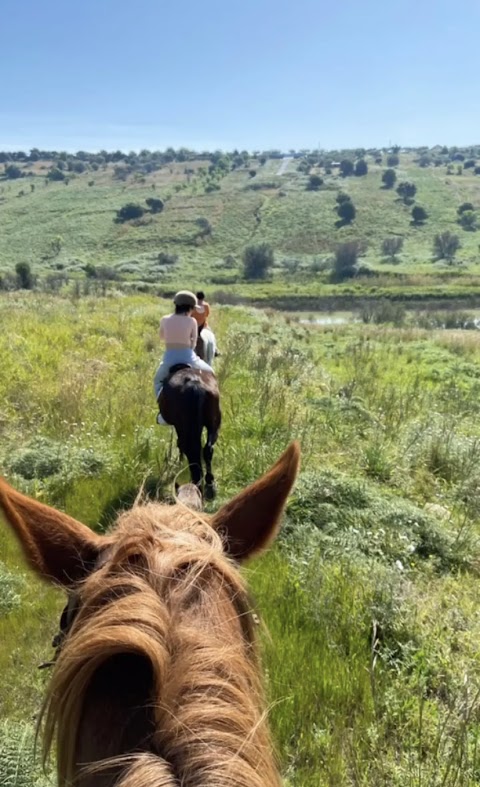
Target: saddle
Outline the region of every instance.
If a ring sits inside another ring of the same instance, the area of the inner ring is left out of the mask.
[[[193,368],[191,364],[187,363],[177,363],[170,367],[169,370],[167,379],[177,372],[184,369]]]

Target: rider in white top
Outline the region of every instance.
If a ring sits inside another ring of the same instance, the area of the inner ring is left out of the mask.
[[[198,333],[197,322],[192,318],[191,314],[197,303],[196,296],[188,291],[180,291],[174,297],[175,313],[166,317],[162,318],[160,325],[160,336],[166,343],[165,353],[155,375],[154,382],[155,397],[158,400],[164,380],[168,375],[171,367],[182,362],[200,370],[213,372],[212,367],[198,357],[194,351]]]

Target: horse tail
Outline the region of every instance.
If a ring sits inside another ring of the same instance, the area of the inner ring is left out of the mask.
[[[201,441],[204,422],[203,418],[205,398],[206,393],[204,387],[196,381],[187,381],[183,394],[183,401],[180,410],[181,414],[178,432],[180,450],[188,459],[193,482],[199,484],[203,476],[201,453],[202,448]]]

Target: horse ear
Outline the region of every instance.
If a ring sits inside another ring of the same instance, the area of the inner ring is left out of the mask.
[[[84,577],[90,570],[106,540],[64,513],[43,504],[20,493],[0,478],[0,509],[19,540],[27,561],[37,574],[48,580],[68,587]]]
[[[297,442],[293,442],[268,472],[225,505],[212,517],[211,525],[222,532],[225,538],[226,550],[234,559],[243,560],[265,549],[276,538],[280,525],[280,519],[289,493],[293,485],[298,472],[300,460],[300,449]]]

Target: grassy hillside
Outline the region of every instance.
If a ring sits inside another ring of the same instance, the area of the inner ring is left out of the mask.
[[[286,784],[292,787],[357,787],[361,785],[472,787],[479,784],[480,684],[478,593],[480,489],[480,339],[478,333],[367,325],[315,327],[245,308],[217,307],[213,320],[224,351],[218,366],[224,421],[214,460],[221,502],[259,475],[294,437],[302,441],[302,469],[276,549],[246,569],[265,626],[264,649],[271,722]],[[1,296],[0,469],[14,484],[97,528],[104,529],[116,507],[130,503],[146,478],[147,488],[169,494],[180,465],[169,455],[170,431],[156,426],[151,384],[159,350],[156,333],[159,316],[168,305],[146,296],[68,299],[31,293],[13,293]],[[0,784],[38,787],[43,777],[32,761],[33,727],[48,676],[35,668],[52,654],[50,644],[63,600],[62,594],[41,585],[28,572],[9,533],[0,522]]]
[[[307,191],[308,175],[298,171],[299,159],[267,159],[264,164],[252,159],[239,168],[208,172],[208,161],[171,162],[150,173],[133,172],[124,180],[116,179],[113,163],[94,171],[68,175],[68,184],[46,180],[51,161],[21,164],[21,168],[28,176],[17,180],[0,179],[0,274],[12,273],[17,262],[28,262],[40,276],[63,274],[84,280],[86,264],[110,267],[110,274],[135,284],[148,283],[168,291],[185,284],[202,285],[251,298],[285,294],[316,295],[329,293],[327,262],[338,243],[358,238],[365,247],[364,263],[377,273],[377,278],[357,280],[354,286],[362,291],[371,289],[458,288],[466,295],[480,287],[479,233],[460,228],[456,209],[466,201],[480,209],[480,176],[461,164],[421,167],[415,154],[402,153],[397,170],[397,183],[405,179],[417,184],[416,204],[426,208],[429,217],[423,225],[413,226],[410,207],[403,204],[394,190],[383,189],[381,177],[387,165],[385,154],[380,165],[367,155],[368,175],[342,178],[338,168],[312,167],[311,174],[319,173],[324,182],[318,191]],[[276,253],[272,280],[266,283],[246,283],[243,278],[241,256],[247,244],[270,243]],[[142,204],[151,196],[166,200],[164,212],[122,224],[114,223],[116,211],[129,201]],[[448,230],[458,234],[462,243],[454,265],[431,261],[434,234]],[[335,198],[340,191],[350,194],[358,212],[350,226],[336,227]],[[387,235],[403,237],[404,248],[393,264],[382,256],[381,243]],[[197,219],[207,219],[212,233],[203,235]],[[178,256],[177,262],[159,261],[160,252]],[[337,285],[334,292],[342,292],[343,285]]]

